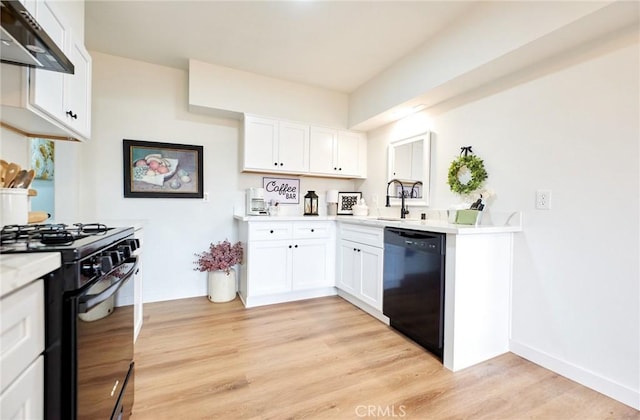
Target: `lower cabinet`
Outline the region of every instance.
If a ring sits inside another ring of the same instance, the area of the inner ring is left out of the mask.
[[[340,240],[340,255],[341,263],[339,277],[337,287],[370,305],[374,308],[380,311],[382,310],[382,299],[383,249],[347,240]]]
[[[0,377],[0,419],[32,419],[43,418],[44,396],[44,372],[43,355],[45,338],[44,323],[44,280],[38,280],[0,300],[0,369],[2,373]]]
[[[283,222],[259,221],[242,223],[240,230],[241,241],[246,244],[245,264],[241,268],[239,294],[244,303],[248,307],[335,294],[335,236],[332,222],[309,222],[303,221]]]
[[[361,226],[350,224],[340,224],[339,233],[339,256],[337,286],[340,295],[346,298],[356,305],[375,316],[384,320],[382,313],[383,285],[383,236],[384,232],[382,228]]]

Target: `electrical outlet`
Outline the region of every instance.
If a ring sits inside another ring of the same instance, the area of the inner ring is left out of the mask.
[[[547,210],[551,209],[551,190],[537,190],[536,193],[536,209]]]

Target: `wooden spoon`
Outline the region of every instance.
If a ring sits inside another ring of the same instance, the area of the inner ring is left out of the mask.
[[[24,188],[28,189],[35,175],[35,171],[32,169],[28,171],[23,170],[18,174],[14,180],[13,184],[13,188]]]
[[[0,182],[3,184],[0,184],[0,185],[4,185],[4,180],[7,169],[9,165],[7,161],[0,159]]]
[[[11,188],[27,188],[28,184],[30,184],[31,181],[29,173],[27,170],[22,169],[16,176],[13,181],[10,187]]]
[[[21,168],[18,164],[14,163],[9,163],[7,170],[5,174],[4,183],[4,188],[10,188],[10,185],[21,169]]]

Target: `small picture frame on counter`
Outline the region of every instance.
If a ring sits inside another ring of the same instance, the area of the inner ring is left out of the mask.
[[[353,206],[359,203],[359,202],[362,197],[362,192],[338,192],[338,202],[337,215],[353,215]]]

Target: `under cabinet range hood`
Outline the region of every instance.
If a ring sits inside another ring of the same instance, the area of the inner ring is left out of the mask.
[[[74,73],[74,66],[61,50],[18,0],[2,0],[0,9],[1,25],[0,53],[1,62],[5,63],[42,69],[72,74]]]

